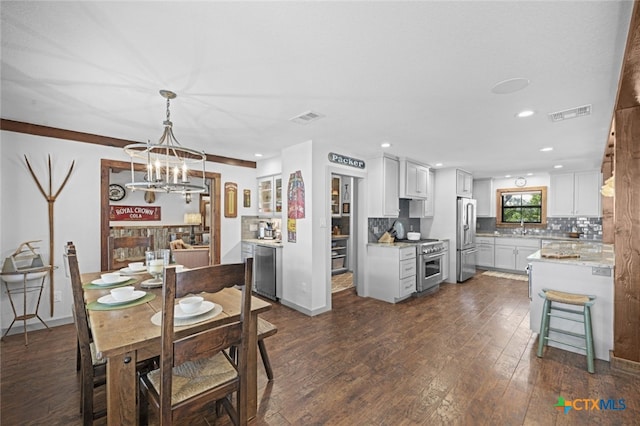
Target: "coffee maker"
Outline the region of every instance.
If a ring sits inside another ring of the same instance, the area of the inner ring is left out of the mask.
[[[266,222],[266,225],[264,229],[264,239],[271,240],[274,238],[274,233],[273,224],[270,222]]]

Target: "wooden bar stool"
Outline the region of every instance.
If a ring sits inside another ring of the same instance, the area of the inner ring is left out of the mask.
[[[544,346],[550,341],[577,348],[586,351],[587,363],[587,369],[589,373],[594,373],[594,344],[592,330],[592,324],[590,307],[595,303],[596,296],[576,294],[547,289],[543,289],[539,296],[543,298],[544,302],[541,323],[537,356],[542,358]],[[571,331],[550,327],[550,321],[551,317],[572,321],[584,324],[584,334],[576,333]],[[585,342],[585,346],[578,346],[568,342],[548,337],[550,332],[567,335],[583,339]],[[553,302],[578,306],[582,306],[582,310],[572,309],[559,306],[553,306]]]

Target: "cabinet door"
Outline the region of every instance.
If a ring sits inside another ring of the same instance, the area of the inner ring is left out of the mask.
[[[462,170],[456,170],[456,185],[457,195],[463,197],[472,197],[472,183],[473,185],[472,175]]]
[[[281,176],[276,176],[274,179],[275,193],[275,197],[274,199],[275,203],[275,207],[274,209],[276,213],[281,213],[282,211],[282,180]]]
[[[404,178],[405,180],[405,193],[401,195],[411,198],[426,198],[427,196],[428,168],[408,161],[406,161],[406,170]]]
[[[399,213],[399,161],[395,159],[387,157],[383,157],[383,180],[382,184],[383,196],[382,198],[383,202],[383,210],[382,212],[384,216],[388,216],[397,217]]]
[[[331,210],[332,216],[336,217],[340,217],[341,207],[341,198],[340,194],[341,188],[341,181],[340,177],[332,176],[331,181]]]
[[[424,217],[433,217],[434,215],[435,202],[434,200],[435,192],[434,194],[435,182],[435,173],[429,168],[427,175],[427,198],[425,202],[425,208]]]
[[[516,262],[515,269],[520,272],[525,272],[528,264],[527,257],[539,250],[539,248],[521,247],[516,247]]]
[[[494,244],[477,244],[478,251],[477,258],[477,266],[494,267]]]
[[[473,180],[473,193],[474,197],[477,201],[477,206],[476,211],[477,217],[493,217],[496,215],[492,213],[494,203],[492,199],[492,179],[482,179],[480,180]]]
[[[602,216],[601,207],[601,197],[599,192],[601,185],[601,172],[585,172],[575,173],[574,182],[574,214],[581,216]]]
[[[567,174],[554,174],[550,176],[550,185],[549,204],[550,216],[572,216],[574,213],[574,176],[572,172]]]
[[[273,180],[272,176],[267,178],[262,178],[258,180],[258,214],[269,214],[273,213],[273,195],[274,191],[273,184]]]
[[[495,245],[494,251],[495,257],[495,268],[504,269],[508,269],[512,270],[515,269],[515,252],[516,248],[512,246],[507,246]]]

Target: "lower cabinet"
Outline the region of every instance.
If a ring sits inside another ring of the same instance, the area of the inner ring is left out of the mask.
[[[477,257],[477,266],[480,267],[495,268],[494,237],[476,237]]]
[[[526,258],[540,249],[540,239],[513,238],[505,237],[507,238],[495,238],[495,245],[494,252],[495,258],[494,267],[497,269],[511,270],[520,273],[525,273],[528,262]]]
[[[392,303],[396,303],[409,297],[416,291],[417,268],[416,251],[416,246],[401,247],[384,244],[368,244],[367,249],[367,277],[366,281],[368,288],[368,296],[380,300]]]

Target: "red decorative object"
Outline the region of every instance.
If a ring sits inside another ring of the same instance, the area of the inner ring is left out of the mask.
[[[110,205],[110,209],[109,220],[114,221],[161,221],[161,206],[134,206],[114,205]]]

